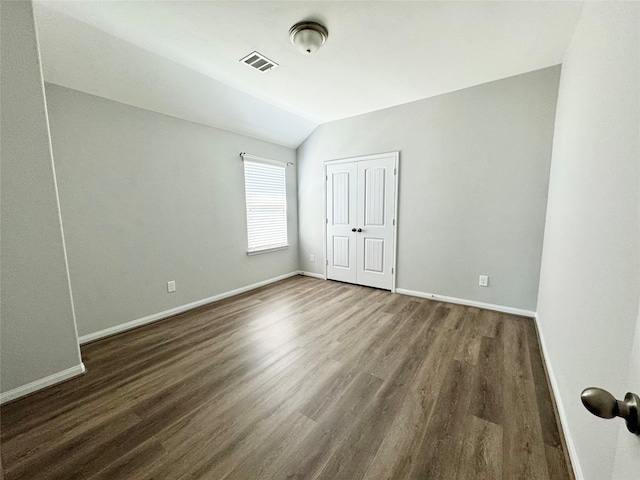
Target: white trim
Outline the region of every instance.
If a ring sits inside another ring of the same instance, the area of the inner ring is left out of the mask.
[[[274,159],[267,158],[254,155],[243,152],[241,152],[240,157],[243,161],[246,159],[251,161],[285,167],[288,165],[296,165],[293,162]]]
[[[307,276],[324,280],[326,280],[326,279],[325,275],[317,273],[304,271],[300,271],[299,274],[305,276]]]
[[[397,288],[395,293],[430,299],[443,301],[449,303],[475,307],[511,314],[530,317],[534,317],[536,312],[512,307],[493,304],[458,298],[410,290],[401,288]]]
[[[300,274],[299,270],[285,274],[243,287],[222,293],[170,309],[127,322],[102,330],[79,337],[79,343],[83,344],[113,335],[175,315],[209,303],[233,296],[288,278]]]
[[[400,157],[398,150],[395,154],[394,178],[395,176],[395,189],[393,229],[393,242],[392,283],[391,293],[396,293],[397,266],[398,232],[398,220],[399,188],[399,161]]]
[[[323,217],[322,221],[323,227],[323,247],[324,279],[328,279],[328,256],[327,252],[328,248],[327,241],[328,216],[327,205],[327,201],[328,175],[327,164],[325,161],[323,165],[324,170],[325,182],[323,188]]]
[[[326,165],[332,165],[344,163],[348,163],[360,161],[365,160],[373,160],[381,158],[386,158],[390,156],[399,157],[399,151],[392,151],[390,152],[376,154],[357,156],[331,160],[325,160],[324,163]]]
[[[272,252],[276,251],[285,250],[289,248],[290,244],[285,244],[287,245],[282,245],[274,247],[270,247],[264,248],[265,247],[260,247],[254,250],[249,250],[246,252],[248,256],[258,255],[260,254]]]
[[[539,320],[537,312],[534,316],[542,354],[542,359],[545,365],[551,386],[551,392],[555,400],[557,409],[567,448],[575,476],[576,480],[584,480],[584,476],[580,464],[578,456],[572,436],[568,427],[568,422],[562,400],[559,393],[558,383],[551,364],[548,360],[548,356],[546,344]]]
[[[62,371],[53,374],[43,378],[0,394],[0,404],[11,401],[29,394],[69,379],[85,373],[86,369],[83,363]]]

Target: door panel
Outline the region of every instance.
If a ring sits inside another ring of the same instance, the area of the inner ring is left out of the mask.
[[[364,238],[364,271],[374,273],[384,273],[384,239],[374,238]]]
[[[364,285],[392,290],[393,280],[392,268],[394,251],[394,227],[393,222],[395,211],[395,179],[394,174],[395,158],[392,156],[370,160],[365,160],[358,162],[358,200],[357,211],[358,225],[363,231],[358,233],[356,257],[357,271],[357,283]]]
[[[356,233],[352,231],[356,224],[357,164],[341,164],[327,166],[327,278],[356,284]]]
[[[386,169],[382,167],[376,167],[372,168],[364,168],[365,177],[364,182],[365,192],[364,215],[363,226],[384,226],[385,222],[384,218],[385,214],[384,208],[385,202],[385,183]]]
[[[350,191],[349,184],[351,176],[351,172],[340,171],[342,172],[337,172],[332,175],[334,188],[333,189],[333,225],[349,225],[349,195]]]
[[[333,261],[332,265],[335,267],[345,268],[349,268],[351,265],[350,258],[350,248],[351,240],[349,237],[345,237],[333,236]]]

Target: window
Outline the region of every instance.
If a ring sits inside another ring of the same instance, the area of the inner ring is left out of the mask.
[[[285,171],[286,165],[275,162],[249,160],[245,154],[244,161],[245,189],[248,242],[247,252],[249,255],[277,249],[288,247],[287,230],[286,179]]]

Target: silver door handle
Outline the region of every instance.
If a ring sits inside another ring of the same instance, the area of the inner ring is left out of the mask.
[[[592,387],[584,390],[581,395],[581,399],[583,404],[589,412],[599,417],[607,419],[618,417],[625,419],[628,431],[640,436],[640,420],[639,416],[640,402],[640,397],[634,393],[628,392],[625,396],[624,400],[618,400],[610,393],[603,389]]]

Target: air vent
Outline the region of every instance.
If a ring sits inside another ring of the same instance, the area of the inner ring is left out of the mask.
[[[250,54],[240,60],[240,61],[257,70],[263,73],[271,70],[278,67],[278,64],[261,54],[255,51]]]

